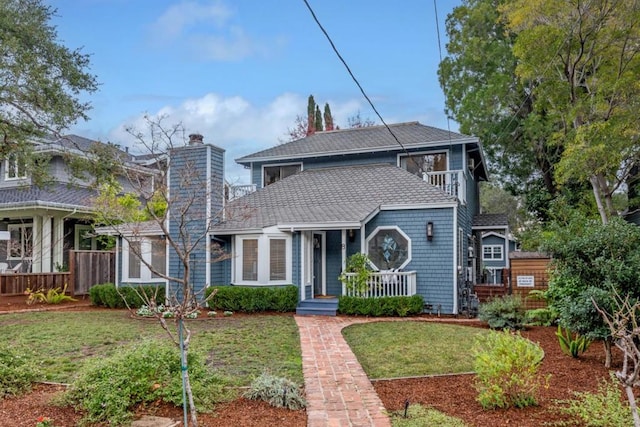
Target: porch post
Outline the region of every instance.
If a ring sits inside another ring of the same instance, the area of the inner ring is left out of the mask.
[[[52,272],[52,217],[46,215],[42,217],[42,223],[41,242],[42,246],[41,259],[41,272]]]
[[[347,240],[346,233],[347,233],[346,229],[342,229],[341,232],[341,271],[344,271],[346,267],[346,250]]]
[[[301,301],[305,300],[305,293],[307,280],[306,268],[307,270],[306,261],[307,231],[300,231],[300,273],[299,300]]]
[[[64,243],[64,219],[61,217],[53,217],[53,261],[52,266],[55,268],[57,265],[62,266],[64,261],[63,259]]]
[[[32,253],[31,255],[32,259],[31,272],[36,273],[41,273],[42,260],[41,243],[42,238],[41,227],[42,221],[40,216],[33,216],[32,237]]]

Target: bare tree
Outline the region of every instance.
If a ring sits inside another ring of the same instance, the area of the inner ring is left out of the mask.
[[[114,234],[118,235],[128,247],[129,260],[137,261],[134,274],[141,275],[143,269],[150,280],[166,284],[166,311],[170,311],[171,319],[166,318],[156,301],[157,293],[147,294],[138,287],[138,292],[172,342],[181,349],[182,365],[185,368],[192,334],[185,320],[195,316],[214,293],[205,298],[204,291],[208,283],[197,283],[212,263],[225,259],[227,255],[220,246],[211,239],[211,227],[220,216],[223,208],[223,179],[221,167],[217,171],[202,165],[212,156],[223,156],[223,150],[203,143],[202,135],[191,134],[187,143],[186,131],[181,124],[165,126],[162,117],[154,118],[146,117],[146,128],[143,132],[133,128],[126,129],[144,151],[145,168],[123,168],[122,172],[129,187],[129,194],[123,194],[122,189],[113,184],[103,186],[96,202],[101,214],[99,220]],[[185,425],[188,425],[186,399],[190,410],[191,425],[197,426],[197,416],[188,371],[183,368],[183,385],[185,396]],[[171,261],[167,270],[167,254]]]
[[[614,302],[615,308],[611,314],[599,307],[592,298],[592,302],[610,329],[612,338],[615,344],[623,353],[623,365],[621,370],[616,371],[615,375],[622,384],[625,389],[626,395],[632,412],[634,423],[634,427],[640,427],[640,417],[636,403],[633,388],[640,386],[640,325],[638,320],[640,313],[640,301],[631,301],[628,295],[623,298],[619,293],[614,290]]]

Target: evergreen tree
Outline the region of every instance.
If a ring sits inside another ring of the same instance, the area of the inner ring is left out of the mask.
[[[323,127],[322,116],[320,109],[318,105],[316,105],[315,116],[315,130],[318,131],[323,131]]]
[[[315,122],[315,116],[316,104],[313,95],[309,95],[308,101],[307,116],[307,129],[306,136],[312,135],[316,131]]]
[[[326,131],[330,131],[334,130],[334,126],[333,119],[330,108],[328,103],[325,103],[324,110],[324,119],[325,129]]]

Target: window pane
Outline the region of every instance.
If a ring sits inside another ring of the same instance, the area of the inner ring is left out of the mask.
[[[407,261],[409,256],[408,249],[408,240],[395,229],[381,229],[368,241],[368,255],[373,264],[380,270],[386,270],[398,268]]]
[[[286,239],[270,239],[270,275],[269,280],[279,281],[286,280]]]
[[[281,178],[279,179],[283,179],[287,177],[295,174],[299,172],[300,170],[300,165],[290,165],[288,166],[283,166],[281,169]]]
[[[409,172],[423,178],[423,173],[432,172],[447,171],[447,160],[446,153],[435,153],[433,154],[422,154],[403,157],[401,160],[401,167]]]
[[[166,247],[164,239],[155,238],[151,240],[151,264],[154,270],[161,274],[166,274]],[[155,278],[161,277],[160,275],[152,271],[151,276]]]
[[[8,245],[8,251],[11,258],[22,258],[22,229],[19,227],[10,230],[10,239]]]
[[[280,167],[265,167],[264,170],[264,186],[266,186],[274,183],[279,180],[280,180]]]
[[[129,248],[128,259],[129,267],[128,278],[141,278],[141,262],[139,258],[140,254],[141,246],[141,242],[129,242]]]
[[[242,281],[257,281],[258,275],[257,269],[258,253],[258,243],[257,239],[246,239],[242,241],[242,257],[243,255],[242,264]]]

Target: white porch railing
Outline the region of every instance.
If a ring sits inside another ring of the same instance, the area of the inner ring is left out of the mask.
[[[368,290],[363,293],[359,293],[353,290],[343,282],[342,291],[342,295],[347,296],[356,296],[366,298],[398,296],[412,296],[416,294],[416,271],[401,272],[382,271],[371,273],[368,282]],[[347,281],[354,277],[357,273],[346,273]]]
[[[232,201],[256,191],[256,184],[247,184],[245,185],[228,185],[226,188],[227,193],[226,195],[228,201]]]
[[[424,177],[424,180],[437,187],[449,195],[457,197],[461,202],[466,203],[466,182],[465,175],[463,170],[455,170],[453,171],[427,172]]]

